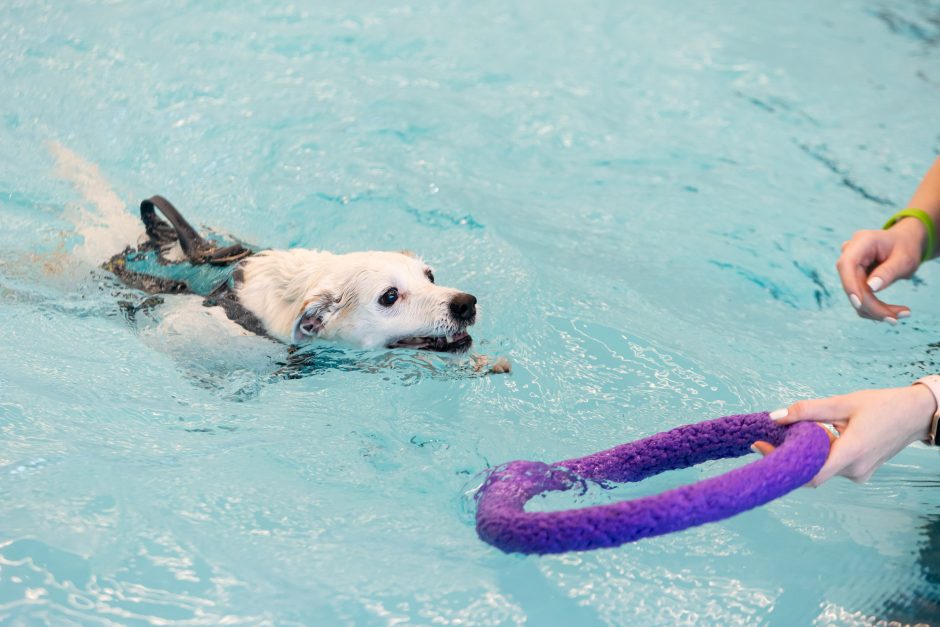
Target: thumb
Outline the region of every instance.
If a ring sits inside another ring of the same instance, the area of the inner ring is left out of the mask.
[[[801,421],[829,422],[843,420],[851,411],[851,404],[847,396],[836,396],[812,400],[802,400],[795,403],[786,408],[781,408],[770,413],[770,417],[779,424],[786,425]]]
[[[767,456],[777,448],[767,441],[757,440],[751,447],[752,452],[757,453],[763,456]],[[828,424],[829,428],[820,424],[818,426],[825,431],[829,440],[830,446],[836,441],[837,437],[830,429],[834,427]]]
[[[758,453],[763,456],[767,456],[768,455],[775,450],[776,447],[769,443],[765,441],[759,440],[754,443],[751,448],[752,452]]]
[[[877,292],[892,284],[896,280],[900,278],[906,278],[912,275],[916,271],[918,264],[916,261],[912,263],[905,255],[895,254],[889,257],[882,263],[873,269],[869,274],[869,278],[867,282],[873,292]]]

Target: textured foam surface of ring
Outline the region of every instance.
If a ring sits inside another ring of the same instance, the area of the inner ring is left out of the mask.
[[[769,502],[809,482],[824,464],[829,450],[829,437],[817,425],[803,421],[787,427],[776,424],[766,412],[731,416],[685,426],[589,455],[552,464],[529,461],[514,461],[494,469],[477,494],[476,528],[481,539],[506,552],[546,554],[610,547],[727,518]],[[710,460],[747,455],[756,440],[768,441],[777,448],[766,457],[721,475],[644,498],[563,511],[525,512],[525,503],[543,492],[567,490],[574,485],[577,478],[611,482],[636,482],[665,471],[689,467]]]

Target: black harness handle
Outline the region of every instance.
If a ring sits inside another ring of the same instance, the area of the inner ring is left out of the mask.
[[[199,234],[167,199],[159,195],[155,195],[142,201],[140,207],[141,218],[145,226],[147,234],[153,243],[159,246],[170,244],[174,241],[178,241],[186,257],[195,265],[207,263],[214,265],[227,265],[250,256],[254,252],[240,244],[219,248],[209,241],[203,238]],[[170,224],[163,221],[155,213],[158,208]]]

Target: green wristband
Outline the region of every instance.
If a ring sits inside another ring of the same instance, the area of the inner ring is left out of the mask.
[[[927,242],[922,261],[926,261],[933,256],[936,240],[936,233],[933,221],[927,213],[919,209],[913,208],[907,208],[893,215],[884,225],[882,229],[888,229],[903,218],[908,217],[916,218],[924,225],[927,233]]]

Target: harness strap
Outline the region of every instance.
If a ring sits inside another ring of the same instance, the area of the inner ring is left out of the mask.
[[[221,285],[204,299],[203,306],[209,307],[218,306],[222,308],[229,320],[233,321],[254,334],[265,337],[270,337],[262,322],[239,301],[234,286],[241,283],[241,269],[238,268],[230,281]]]
[[[253,251],[240,244],[219,248],[211,242],[203,238],[199,234],[167,199],[158,194],[141,202],[140,208],[141,218],[145,226],[147,234],[153,243],[159,246],[163,246],[178,240],[183,251],[189,261],[195,265],[207,263],[214,265],[228,265],[252,255]],[[170,224],[166,223],[157,216],[155,209],[160,211]]]

